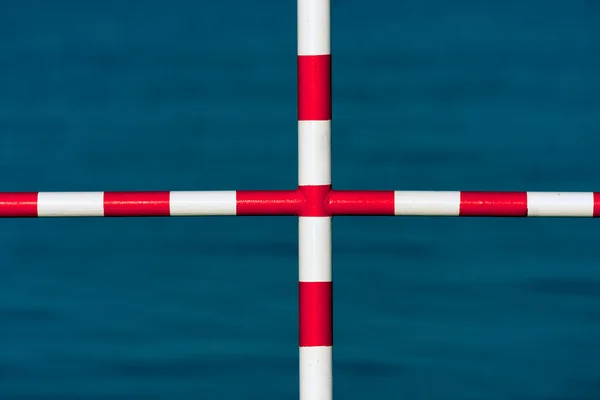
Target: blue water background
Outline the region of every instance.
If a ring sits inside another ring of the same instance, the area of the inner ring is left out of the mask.
[[[227,1],[5,0],[0,5],[0,191],[293,189],[297,182],[296,63],[296,2],[275,0]],[[297,219],[290,217],[213,218],[65,219],[0,220],[0,399],[296,399],[298,391],[297,304]],[[590,1],[463,1],[332,0],[333,102],[333,185],[339,189],[600,191],[600,3]],[[334,355],[335,397],[339,399],[598,400],[600,394],[600,221],[585,219],[500,219],[342,217],[334,218],[335,342]]]

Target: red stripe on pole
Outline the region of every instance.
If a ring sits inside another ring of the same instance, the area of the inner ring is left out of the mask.
[[[304,201],[298,215],[303,217],[310,216],[316,217],[329,216],[332,214],[326,209],[326,202],[327,196],[331,189],[331,185],[304,185],[297,188],[304,198]]]
[[[104,215],[107,217],[130,216],[170,216],[170,192],[104,192]]]
[[[275,190],[271,191],[236,191],[236,215],[297,215],[302,204],[303,200],[301,194],[295,190]]]
[[[330,191],[327,201],[327,207],[332,215],[395,215],[395,198],[394,191]]]
[[[332,328],[333,324],[332,317],[332,282],[299,282],[299,344],[301,347],[322,346],[332,346],[333,339]]]
[[[11,193],[0,193],[0,217],[38,217],[37,207],[38,197],[38,192],[15,192]]]
[[[331,120],[331,55],[302,55],[298,57],[298,119],[302,121],[309,120]]]
[[[593,217],[600,217],[600,192],[594,192],[593,195],[593,200],[594,204],[593,209]]]
[[[527,202],[527,192],[460,192],[460,216],[527,216],[528,211]]]

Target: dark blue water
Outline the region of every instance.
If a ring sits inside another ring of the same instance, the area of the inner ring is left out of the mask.
[[[252,2],[7,0],[0,5],[0,191],[292,189],[297,183],[296,92],[296,2],[259,0]],[[295,399],[298,391],[297,306],[297,222],[295,218],[217,218],[0,220],[0,399]],[[333,183],[338,189],[471,190],[600,190],[598,151],[600,144],[600,6],[592,1],[333,1],[332,22],[333,78]],[[600,396],[600,220],[582,219],[347,218],[334,219],[335,340],[334,365],[336,399],[594,400]]]

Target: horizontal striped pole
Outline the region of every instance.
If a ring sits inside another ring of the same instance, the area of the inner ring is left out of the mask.
[[[600,217],[600,193],[596,192],[510,192],[456,191],[332,191],[328,194],[326,207],[332,215],[387,215],[410,216],[479,216],[502,217]]]
[[[270,215],[297,215],[303,201],[302,194],[298,191],[158,191],[136,192],[26,192],[0,193],[0,217],[102,217],[183,216]]]
[[[296,190],[244,191],[178,191],[142,192],[0,192],[0,217],[123,217],[150,216],[289,215],[309,216],[314,215],[383,215],[414,216],[483,216],[506,217],[600,217],[600,192],[484,192],[462,191],[345,191],[332,190],[327,187],[305,185]]]

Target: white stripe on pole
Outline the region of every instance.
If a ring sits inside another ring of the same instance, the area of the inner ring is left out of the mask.
[[[179,191],[170,193],[170,214],[173,216],[180,216],[193,215],[197,216],[204,215],[236,215],[236,191]]]
[[[331,399],[332,387],[332,346],[320,346],[316,347],[300,347],[300,392],[303,400],[318,400]]]
[[[104,216],[104,192],[40,192],[38,195],[38,203],[37,205],[39,217],[58,217],[81,216]]]
[[[331,121],[298,121],[298,145],[299,163],[300,167],[298,173],[298,177],[299,185],[327,185],[331,184]]]
[[[317,55],[330,54],[330,0],[298,0],[298,29],[297,33],[298,37],[298,55]]]
[[[332,279],[331,262],[331,217],[299,217],[299,282],[330,282]]]
[[[413,215],[430,216],[435,215],[458,216],[460,209],[460,191],[395,191],[395,215]]]
[[[576,217],[580,216],[587,217],[592,217],[594,210],[594,198],[592,192],[527,192],[527,198],[528,216],[535,217],[553,216]]]

